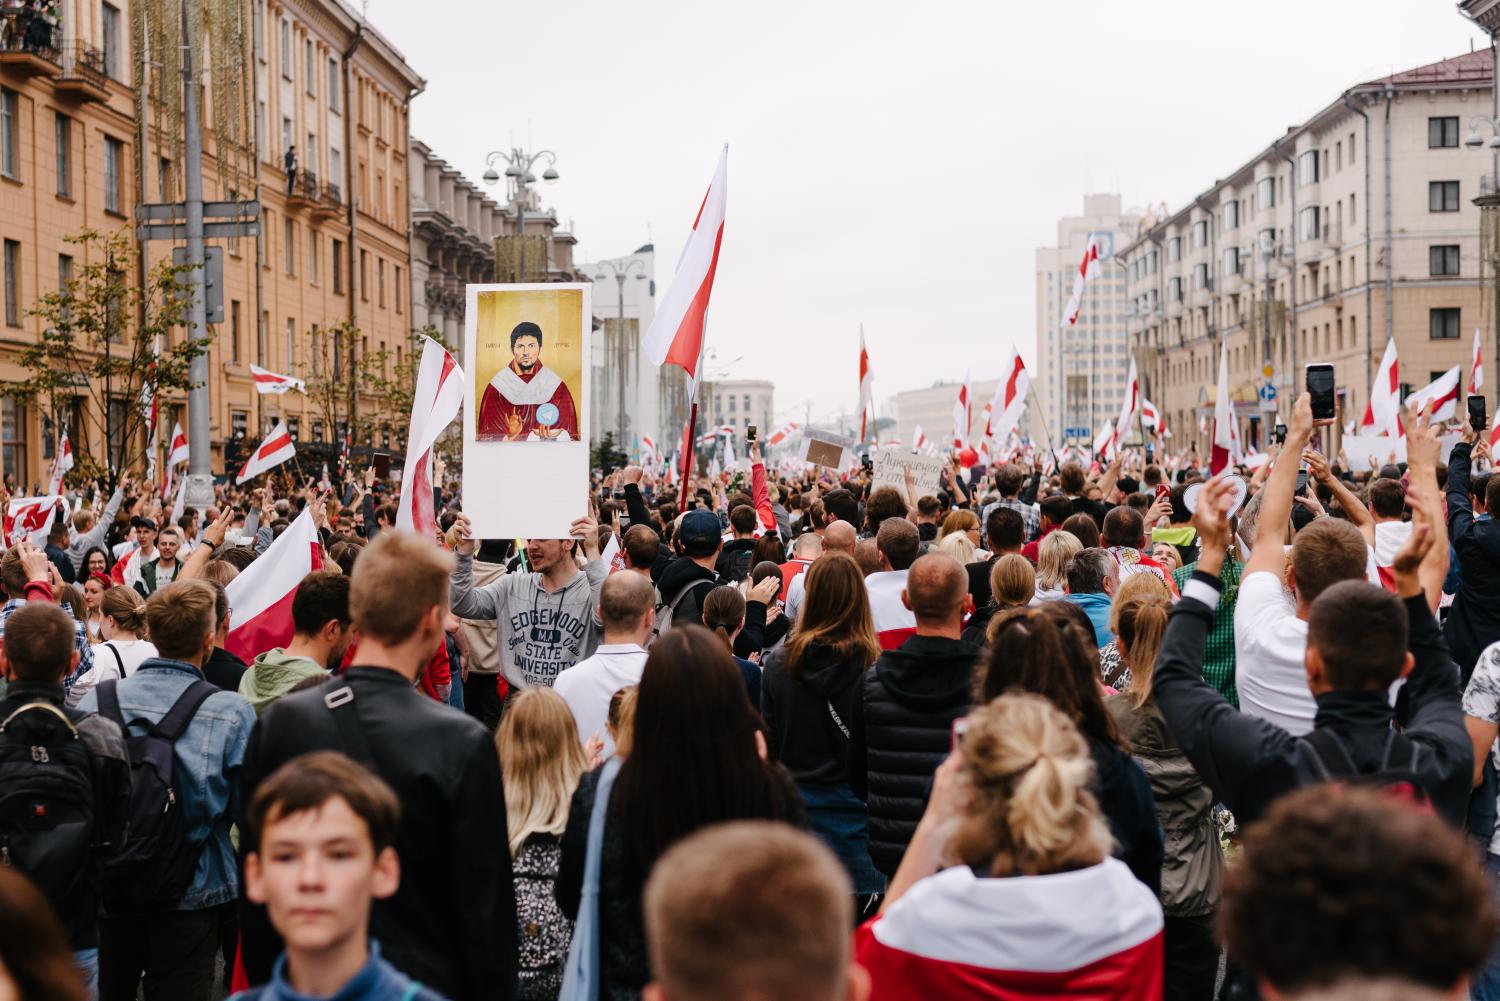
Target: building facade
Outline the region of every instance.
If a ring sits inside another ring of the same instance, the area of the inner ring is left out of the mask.
[[[1120,254],[1129,274],[1130,339],[1149,397],[1166,414],[1177,447],[1208,445],[1199,420],[1213,412],[1220,352],[1228,355],[1232,395],[1246,444],[1259,447],[1277,406],[1283,415],[1304,384],[1302,370],[1309,363],[1333,363],[1345,421],[1362,415],[1370,395],[1370,384],[1389,338],[1396,340],[1402,382],[1417,389],[1456,364],[1466,380],[1475,327],[1485,327],[1486,364],[1495,364],[1494,305],[1481,289],[1494,267],[1480,252],[1480,211],[1472,201],[1483,194],[1492,157],[1464,147],[1471,118],[1489,113],[1493,82],[1491,53],[1481,51],[1355,85],[1177,209],[1152,212]]]
[[[699,434],[718,427],[732,428],[742,438],[748,427],[755,426],[763,439],[775,430],[774,383],[768,380],[750,379],[725,379],[703,384],[700,411]]]
[[[1117,416],[1123,403],[1128,366],[1127,306],[1129,301],[1125,275],[1116,258],[1116,250],[1135,238],[1138,218],[1135,213],[1122,211],[1120,195],[1095,193],[1084,197],[1083,215],[1058,220],[1056,245],[1036,250],[1036,358],[1033,365],[1032,393],[1056,445],[1089,443],[1103,424]],[[1086,289],[1075,325],[1062,327],[1062,320],[1084,252],[1091,240],[1099,247],[1099,263]],[[1030,433],[1036,437],[1043,429],[1032,425]]]
[[[920,426],[927,441],[943,449],[951,446],[954,434],[954,409],[960,390],[960,383],[940,383],[922,389],[898,392],[895,397],[895,417],[897,422],[894,435],[887,433],[885,437],[895,437],[908,447],[914,444],[915,429]],[[998,384],[998,379],[971,382],[971,416],[970,439],[977,449],[978,436],[983,434],[982,414],[984,406],[993,400]]]
[[[494,239],[505,232],[507,211],[419,140],[413,138],[409,160],[412,234],[410,295],[413,329],[434,328],[450,351],[462,352],[466,284],[494,282]]]

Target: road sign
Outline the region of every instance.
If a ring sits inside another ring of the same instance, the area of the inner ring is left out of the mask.
[[[1277,408],[1277,391],[1274,385],[1270,382],[1266,382],[1260,387],[1258,392],[1260,403],[1260,408],[1265,411],[1274,412]]]
[[[223,273],[223,248],[218,246],[205,246],[204,251],[205,258],[203,279],[206,320],[207,324],[222,324],[224,320]],[[188,264],[187,247],[176,246],[172,253],[174,267],[186,268]],[[185,294],[190,294],[187,289],[192,277],[185,271],[177,274],[178,284],[183,287]],[[181,322],[187,323],[185,315]]]
[[[1268,363],[1263,366],[1262,371],[1264,377],[1268,380],[1273,379],[1275,372],[1274,365]]]
[[[1065,429],[1065,437],[1077,439],[1091,438],[1092,434],[1088,428],[1084,427],[1070,427]]]

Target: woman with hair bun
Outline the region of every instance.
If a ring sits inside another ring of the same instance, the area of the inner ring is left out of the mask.
[[[731,585],[722,585],[712,589],[704,599],[702,607],[702,620],[705,627],[722,639],[735,662],[744,680],[751,704],[758,713],[761,708],[761,670],[758,665],[735,654],[735,640],[745,628],[747,609],[746,598],[739,588]]]
[[[92,647],[93,667],[75,681],[68,692],[67,704],[74,708],[83,695],[102,681],[120,679],[132,675],[145,660],[159,656],[156,648],[145,636],[145,601],[134,589],[116,584],[104,591],[99,600],[99,609],[102,617],[99,629],[104,641]]]
[[[871,1001],[921,996],[953,999],[1069,997],[1149,1001],[1163,996],[1163,917],[1157,897],[1110,854],[1111,835],[1090,787],[1093,765],[1088,743],[1067,716],[1041,696],[1010,693],[978,709],[956,731],[957,747],[936,773],[931,801],[891,884],[881,913],[856,933],[856,958],[872,975]]]

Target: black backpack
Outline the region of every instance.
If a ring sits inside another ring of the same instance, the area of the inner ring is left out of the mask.
[[[1378,769],[1362,773],[1342,740],[1329,729],[1315,729],[1300,740],[1297,746],[1297,771],[1302,785],[1330,782],[1375,789],[1407,804],[1419,813],[1434,814],[1431,797],[1418,770],[1422,748],[1392,728],[1388,733]]]
[[[74,896],[95,870],[90,862],[98,840],[91,755],[66,712],[46,701],[24,703],[0,723],[0,864],[17,869],[31,879],[57,908]]]
[[[100,714],[118,724],[124,732],[132,783],[131,803],[126,837],[120,850],[106,863],[103,899],[106,912],[112,915],[153,912],[175,906],[190,886],[204,842],[188,841],[180,797],[174,744],[181,738],[201,704],[220,689],[203,680],[194,680],[157,724],[143,718],[127,722],[121,712],[114,679],[96,687]],[[145,734],[137,737],[129,731],[130,723],[145,728]]]

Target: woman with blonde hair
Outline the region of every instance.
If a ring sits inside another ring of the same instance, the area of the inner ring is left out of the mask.
[[[92,647],[93,667],[74,682],[68,693],[67,704],[75,707],[84,694],[104,680],[116,680],[131,676],[143,662],[159,655],[155,645],[145,638],[145,600],[132,588],[117,584],[104,591],[99,600],[101,618],[100,631],[103,641]]]
[[[950,512],[944,519],[934,548],[953,557],[964,565],[988,558],[988,554],[980,549],[981,537],[979,519],[971,510],[957,509]]]
[[[1052,532],[1041,539],[1038,548],[1036,596],[1039,601],[1061,598],[1066,592],[1066,568],[1073,557],[1084,548],[1082,542],[1072,533],[1060,529]]]
[[[1165,998],[1186,1000],[1212,997],[1217,972],[1219,949],[1213,932],[1214,914],[1221,891],[1223,860],[1212,809],[1213,795],[1184,754],[1154,700],[1151,682],[1172,605],[1154,574],[1136,574],[1115,597],[1111,617],[1117,651],[1126,679],[1120,692],[1105,698],[1105,704],[1150,782],[1165,846],[1160,897],[1165,915],[1165,949],[1168,969]],[[1131,587],[1137,580],[1154,582],[1145,588]]]
[[[1024,607],[1032,603],[1036,594],[1036,573],[1029,561],[1019,554],[1009,553],[996,560],[990,570],[989,579],[991,601],[971,615],[963,633],[962,639],[982,645],[987,641],[987,628],[997,614],[1012,608]]]
[[[1162,910],[1153,893],[1110,855],[1111,836],[1090,786],[1093,768],[1088,742],[1064,714],[1040,695],[1006,694],[975,710],[956,734],[956,749],[937,771],[929,804],[895,875],[879,917],[856,932],[856,958],[872,977],[871,1001],[909,997],[1087,996],[1099,999],[1159,998],[1163,974]]]
[[[1116,637],[1099,650],[1100,671],[1103,684],[1117,691],[1123,691],[1131,685],[1131,668],[1122,656],[1122,652],[1118,639],[1118,619],[1121,609],[1127,604],[1153,597],[1164,597],[1170,605],[1171,594],[1160,576],[1150,573],[1138,573],[1125,578],[1112,599],[1109,620],[1110,630]]]
[[[103,617],[100,607],[100,600],[105,591],[114,585],[112,580],[105,574],[91,574],[81,582],[86,617],[85,622],[90,643],[94,644],[104,641],[100,631]]]
[[[853,792],[847,768],[851,722],[859,712],[861,678],[880,653],[864,578],[855,560],[846,554],[833,552],[818,558],[806,572],[804,603],[787,642],[767,655],[762,680],[762,712],[767,726],[767,742],[772,756],[786,767],[804,797],[812,830],[837,854],[853,882],[856,894],[867,897],[883,890],[885,881],[869,857],[865,803]]]
[[[571,712],[565,700],[550,688],[534,687],[522,691],[508,706],[495,738],[503,776],[509,847],[511,853],[520,946],[520,999],[557,998],[562,986],[563,968],[571,942],[573,923],[564,916],[553,898],[572,796],[588,766]]]

